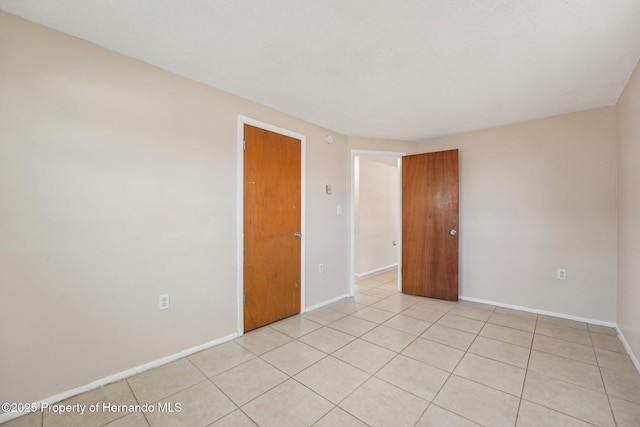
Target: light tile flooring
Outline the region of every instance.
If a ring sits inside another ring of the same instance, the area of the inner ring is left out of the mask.
[[[355,296],[248,333],[237,339],[152,370],[67,400],[66,404],[106,402],[115,405],[152,403],[181,404],[181,412],[99,412],[81,415],[34,414],[8,422],[5,427],[26,426],[256,426],[536,426],[640,426],[640,378],[613,329],[578,322],[463,301],[456,303],[398,294],[395,270],[359,280]]]

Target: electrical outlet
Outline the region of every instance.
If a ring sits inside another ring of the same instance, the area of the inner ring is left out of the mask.
[[[557,279],[560,280],[566,280],[566,276],[567,272],[566,269],[561,269],[561,268],[557,270]]]
[[[319,273],[324,273],[324,264],[320,263],[322,264],[319,264],[318,269]]]
[[[159,297],[159,310],[164,310],[169,309],[170,305],[170,303],[169,294],[161,294]]]

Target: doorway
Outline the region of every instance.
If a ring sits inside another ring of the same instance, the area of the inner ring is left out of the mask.
[[[355,223],[356,187],[358,158],[379,156],[398,157],[401,178],[399,188],[399,211],[401,235],[398,244],[398,290],[407,293],[435,298],[457,300],[458,296],[458,177],[458,150],[452,150],[407,156],[403,153],[353,150],[351,154],[351,268],[350,272],[351,284],[350,292],[353,296],[355,283],[355,262],[356,230]],[[413,189],[418,191],[413,195],[405,196],[403,190],[404,180],[409,184],[423,183]],[[413,211],[417,205],[422,209],[430,205],[434,210]],[[409,175],[402,164],[406,159],[410,168]],[[432,221],[424,221],[429,217]]]
[[[238,330],[240,334],[304,311],[304,191],[305,137],[301,135],[241,116],[238,123],[239,159],[240,164],[238,182],[239,191],[238,252]]]
[[[401,255],[401,158],[406,153],[398,152],[351,150],[351,235],[350,268],[351,285],[349,293],[353,294],[357,277],[367,276],[398,267],[397,277],[399,291],[401,276],[399,262]],[[379,183],[362,182],[361,178],[375,181]],[[395,183],[390,186],[384,180],[390,180]],[[378,193],[375,189],[376,185],[381,186]]]

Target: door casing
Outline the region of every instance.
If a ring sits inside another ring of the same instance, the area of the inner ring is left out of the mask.
[[[238,161],[237,190],[237,211],[238,215],[237,222],[237,323],[238,336],[244,335],[244,236],[244,157],[244,125],[246,124],[297,139],[301,141],[301,196],[300,223],[302,236],[301,241],[300,264],[300,313],[305,312],[305,291],[306,287],[305,272],[305,266],[306,226],[305,222],[306,212],[306,136],[301,134],[244,116],[239,115],[237,126],[237,157]]]

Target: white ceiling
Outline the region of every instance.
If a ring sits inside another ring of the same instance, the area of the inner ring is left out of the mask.
[[[640,56],[640,0],[183,0],[0,0],[0,9],[260,103],[347,135],[412,140],[490,127],[579,110],[615,104]]]

